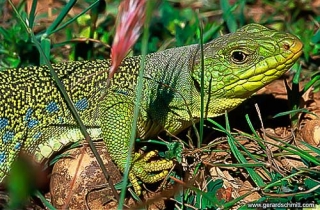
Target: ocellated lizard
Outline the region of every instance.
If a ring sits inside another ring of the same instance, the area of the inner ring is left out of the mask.
[[[245,100],[257,90],[279,77],[291,67],[301,54],[302,50],[302,43],[293,35],[268,29],[258,24],[250,24],[233,33],[222,36],[204,45],[204,86],[200,87],[201,70],[201,55],[198,44],[194,45],[170,49],[160,52],[147,55],[145,63],[144,80],[144,88],[138,126],[138,137],[146,139],[153,137],[165,129],[174,134],[191,125],[191,119],[199,120],[200,114],[200,88],[204,90],[205,117],[215,117],[233,109]],[[41,161],[60,149],[68,143],[84,139],[64,102],[51,77],[47,66],[33,67],[10,69],[0,72],[1,89],[0,100],[0,181],[3,182],[5,177],[9,174],[11,166],[21,151],[34,156],[36,160]],[[129,140],[133,114],[134,96],[141,56],[126,58],[122,63],[112,82],[110,88],[106,88],[107,75],[99,73],[110,67],[110,60],[81,61],[62,63],[52,65],[66,88],[84,122],[89,128],[92,138],[103,138],[111,156],[122,172],[129,149]],[[129,178],[138,194],[142,191],[136,179],[151,183],[163,179],[172,165],[172,161],[160,160],[150,164],[148,159],[155,154],[151,152],[146,157],[139,159],[139,155],[135,154]],[[106,94],[101,103],[98,98]],[[163,172],[153,173],[159,170]]]

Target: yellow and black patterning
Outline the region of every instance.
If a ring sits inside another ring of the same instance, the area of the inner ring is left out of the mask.
[[[198,121],[200,114],[200,89],[204,89],[205,117],[214,117],[234,108],[246,99],[257,90],[279,77],[292,66],[301,54],[302,44],[296,37],[289,34],[275,31],[256,24],[250,24],[231,34],[227,34],[204,45],[204,86],[200,88],[201,69],[200,63],[201,57],[198,45],[194,45],[171,49],[161,52],[150,54],[146,57],[144,76],[144,86],[138,126],[138,137],[143,138],[155,137],[159,133],[165,129],[174,134],[179,132],[191,124],[191,120]],[[12,164],[19,152],[23,151],[35,157],[39,161],[49,157],[53,152],[59,150],[66,144],[83,138],[52,79],[47,66],[12,69],[0,72],[1,91],[0,100],[0,179],[1,183],[9,172]],[[129,151],[129,141],[132,122],[134,99],[138,71],[141,57],[126,58],[111,82],[111,86],[106,89],[107,74],[102,72],[109,69],[109,60],[71,62],[52,65],[54,70],[58,73],[82,119],[89,130],[93,138],[103,138],[112,158],[123,172],[127,155]],[[141,158],[138,154],[134,154],[129,177],[138,195],[141,191],[137,179],[151,183],[163,179],[172,165],[172,161],[164,160],[148,162],[157,153],[151,152]]]

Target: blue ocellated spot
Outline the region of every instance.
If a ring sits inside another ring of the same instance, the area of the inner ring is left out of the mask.
[[[58,111],[59,109],[59,107],[57,103],[55,102],[51,102],[47,105],[46,110],[48,113],[54,113]]]
[[[75,107],[80,111],[82,111],[88,108],[88,102],[86,98],[84,98],[79,100],[75,103]]]
[[[120,94],[127,95],[128,95],[128,92],[124,90],[118,89],[120,90],[116,90],[115,92]]]
[[[58,118],[59,123],[63,123],[64,122],[64,118],[60,116]]]
[[[29,128],[33,128],[39,124],[39,121],[35,119],[32,119],[33,108],[32,110],[32,108],[28,108],[27,112],[26,110],[25,119],[24,119],[27,123],[27,127]]]
[[[18,141],[14,147],[15,150],[19,150],[21,147],[21,143],[19,142]]]
[[[25,121],[29,121],[33,112],[33,109],[32,108],[28,108],[28,109],[25,115]]]
[[[39,121],[35,119],[30,119],[27,124],[28,128],[31,128],[29,129],[33,128],[39,124]]]
[[[14,137],[14,132],[10,131],[6,131],[3,135],[2,137],[2,141],[5,143],[7,143],[11,141],[12,141],[12,140]]]
[[[40,138],[42,134],[42,132],[38,132],[33,135],[33,139],[36,140]]]
[[[0,118],[0,130],[4,129],[8,124],[9,123],[8,119],[4,118]]]
[[[0,164],[1,164],[5,163],[6,159],[6,157],[5,152],[1,152],[0,155]]]

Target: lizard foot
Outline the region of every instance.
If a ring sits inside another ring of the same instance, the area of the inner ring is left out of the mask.
[[[167,175],[169,171],[167,171],[173,167],[173,161],[171,160],[164,160],[166,159],[158,160],[153,160],[151,161],[149,160],[157,155],[157,151],[152,151],[142,155],[136,152],[132,162],[132,166],[131,170],[129,174],[129,179],[137,195],[141,195],[141,187],[138,182],[138,177],[142,182],[147,183],[154,183],[159,181],[165,178]],[[155,173],[155,172],[159,172],[160,173]]]

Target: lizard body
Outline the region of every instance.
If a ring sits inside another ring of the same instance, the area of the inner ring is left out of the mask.
[[[160,52],[146,55],[144,78],[144,85],[138,125],[138,137],[146,139],[156,136],[159,132],[166,130],[175,134],[191,125],[192,120],[199,121],[200,113],[200,88],[204,88],[205,117],[215,117],[235,108],[257,90],[279,77],[291,67],[301,54],[302,44],[295,36],[285,33],[272,30],[257,24],[250,24],[240,29],[235,33],[222,36],[204,45],[204,87],[200,87],[201,69],[201,53],[198,45],[193,45],[170,49]],[[22,151],[34,156],[36,160],[41,161],[60,149],[69,142],[79,141],[83,138],[64,101],[54,83],[46,66],[9,69],[0,73],[1,90],[0,101],[0,179],[1,183],[9,172],[13,162]],[[88,127],[92,138],[103,138],[111,156],[122,172],[129,149],[129,141],[132,121],[136,83],[141,56],[125,58],[111,82],[111,86],[106,89],[107,74],[100,73],[110,67],[110,60],[84,61],[69,62],[51,65],[58,74],[86,126]],[[129,178],[138,194],[142,191],[136,179],[151,183],[163,179],[172,165],[172,161],[163,160],[147,162],[156,153],[152,152],[141,158],[139,154],[134,154]],[[152,172],[161,170],[156,174]]]

